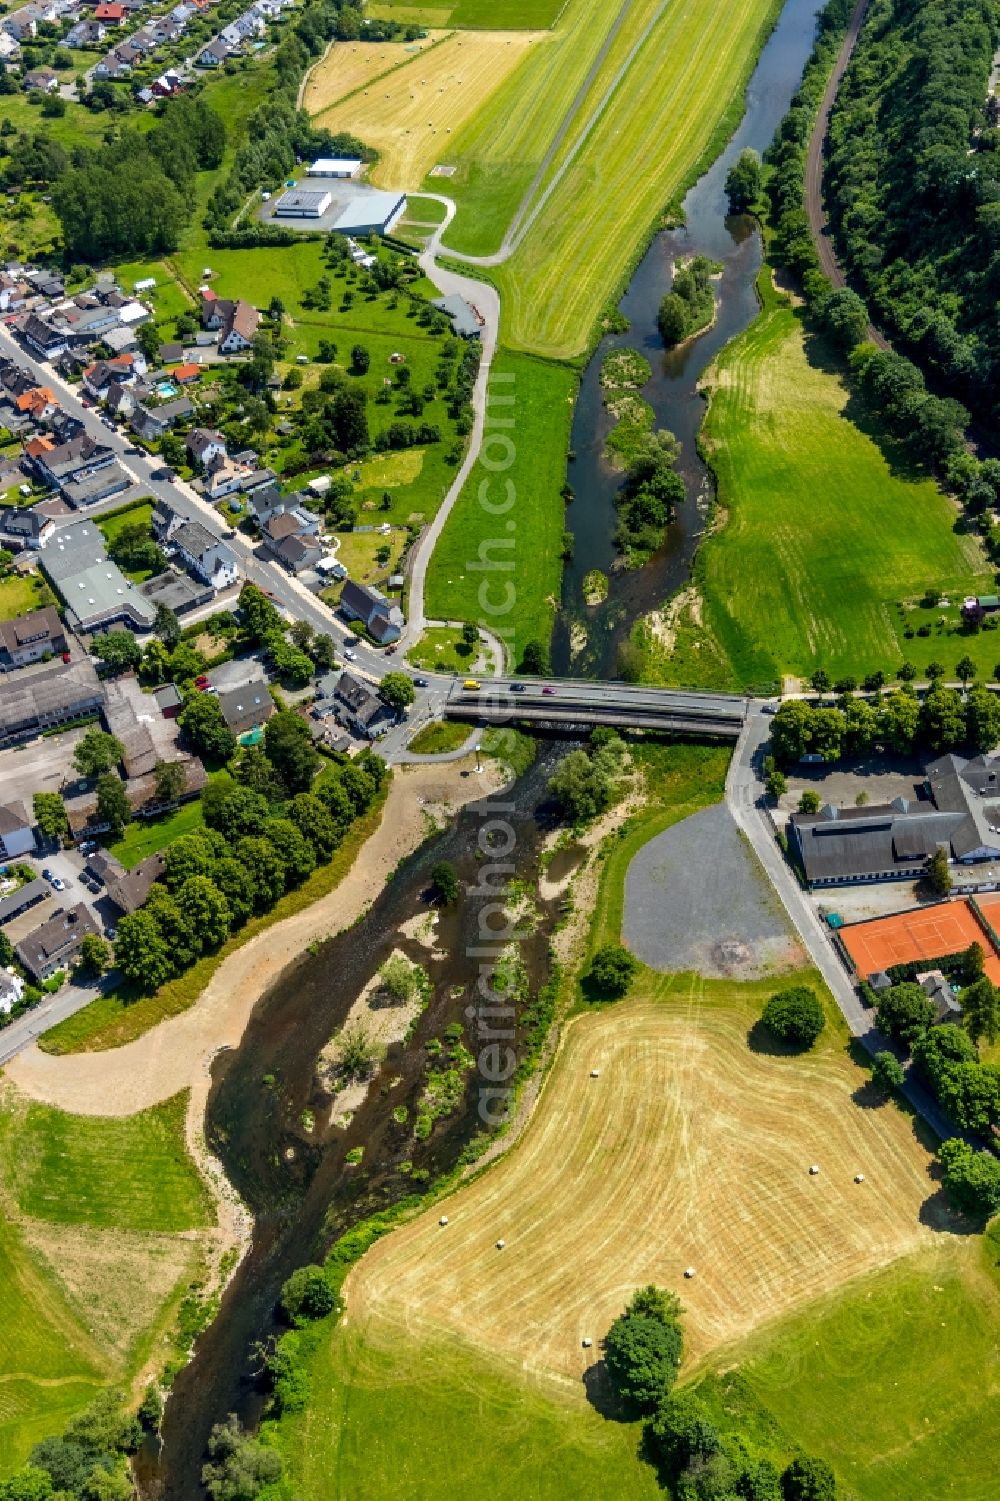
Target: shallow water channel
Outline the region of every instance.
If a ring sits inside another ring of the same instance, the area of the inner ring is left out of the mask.
[[[658,608],[686,582],[712,497],[712,476],[697,452],[697,437],[706,407],[697,382],[720,350],[751,323],[759,307],[754,285],[762,262],[762,240],[754,220],[728,217],[724,184],[729,167],[748,146],[763,154],[789,105],[811,49],[821,0],[788,0],[748,85],[746,112],[728,146],[683,199],[684,227],[657,233],[618,305],[630,324],[629,332],[603,337],[584,373],[573,422],[568,479],[576,498],[567,506],[566,525],[574,534],[574,556],[564,571],[561,612],[553,643],[553,666],[559,675],[615,677],[618,649],[640,616]],[[641,393],[654,410],[654,427],[671,430],[682,444],[679,466],[689,494],[658,553],[641,569],[614,573],[615,497],[624,477],[604,459],[604,446],[614,421],[601,402],[600,369],[607,352],[620,346],[640,349],[652,366],[652,377]],[[705,255],[724,267],[715,282],[716,316],[712,327],[674,350],[666,351],[655,322],[660,302],[671,286],[674,259]],[[610,575],[609,597],[600,605],[585,606],[582,581],[593,568]],[[572,625],[584,625],[588,643],[579,653],[570,654]]]
[[[419,914],[433,914],[426,895],[434,862],[452,861],[463,883],[479,886],[481,872],[505,861],[535,896],[537,915],[515,945],[533,996],[548,977],[548,944],[560,902],[538,900],[539,853],[547,780],[566,745],[548,745],[514,787],[464,809],[449,827],[403,864],[359,923],[295,962],[257,1004],[240,1045],[216,1059],[206,1121],[208,1140],[255,1218],[252,1246],[224,1295],[218,1316],[196,1342],[194,1358],[175,1380],[163,1420],[162,1447],[145,1451],[139,1465],[143,1496],[152,1501],[191,1501],[202,1494],[199,1479],[209,1429],[233,1410],[253,1424],[262,1406],[254,1377],[252,1350],[275,1329],[275,1305],[282,1283],[296,1267],[321,1257],[335,1235],[448,1171],[477,1130],[480,1080],[472,1069],[462,1103],[451,1115],[437,1120],[427,1141],[413,1137],[414,1106],[424,1088],[427,1041],[442,1038],[449,1023],[463,1023],[465,1046],[476,1053],[476,984],[485,961],[483,933],[502,925],[495,892],[484,890],[441,912],[434,929],[433,950],[400,930]],[[392,1045],[346,1130],[331,1120],[331,1094],[316,1069],[317,1058],[371,978],[397,947],[427,970],[434,992],[407,1042]],[[351,1167],[347,1156],[363,1145],[362,1164]],[[409,1120],[400,1124],[392,1114],[406,1106]]]

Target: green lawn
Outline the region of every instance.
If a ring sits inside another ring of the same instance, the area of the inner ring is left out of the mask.
[[[70,1305],[49,1269],[28,1249],[18,1228],[0,1215],[0,1277],[4,1291],[4,1336],[0,1344],[0,1475],[5,1475],[25,1461],[33,1444],[51,1432],[58,1432],[71,1415],[90,1401],[104,1381],[102,1352]]]
[[[767,307],[744,335],[728,346],[707,376],[712,398],[702,435],[716,469],[724,526],[704,544],[695,573],[705,595],[705,622],[741,684],[751,685],[824,667],[834,676],[884,669],[892,673],[906,656],[921,666],[938,654],[951,670],[967,644],[964,637],[945,646],[932,637],[904,639],[902,602],[917,603],[929,587],[953,598],[990,589],[992,580],[975,537],[961,532],[956,511],[930,480],[907,474],[901,456],[870,435],[829,351],[817,338],[805,340],[800,314],[761,280]],[[973,640],[991,667],[1000,655],[986,632]]]
[[[361,1496],[392,1496],[395,1501],[439,1501],[478,1494],[484,1482],[484,1455],[500,1495],[526,1501],[565,1501],[571,1497],[599,1497],[603,1501],[641,1501],[662,1496],[653,1470],[637,1457],[640,1425],[607,1422],[578,1397],[561,1398],[455,1341],[435,1343],[403,1340],[386,1349],[366,1342],[360,1330],[343,1325],[320,1330],[321,1340],[308,1366],[312,1390],[323,1398],[281,1422],[276,1435],[296,1492],[305,1501],[342,1501]]]
[[[792,1440],[833,1464],[842,1482],[865,1501],[899,1501],[919,1497],[982,1501],[996,1493],[995,1457],[1000,1437],[1000,1294],[996,1274],[999,1249],[996,1238],[943,1239],[941,1246],[909,1258],[789,1320],[736,1355],[744,1382]]]
[[[201,1260],[200,1237],[190,1233],[213,1223],[212,1204],[183,1143],[186,1093],[139,1115],[124,1119],[68,1115],[8,1092],[0,1104],[0,1279],[3,1285],[4,1333],[0,1353],[0,1479],[25,1462],[34,1443],[59,1431],[110,1381],[127,1387],[151,1357],[156,1367],[177,1353],[172,1334],[177,1307]]]
[[[447,753],[457,749],[469,739],[470,725],[446,721],[438,721],[422,727],[409,742],[407,749],[415,753],[428,755]]]
[[[19,1212],[31,1218],[57,1223],[143,1231],[173,1232],[205,1227],[212,1222],[211,1201],[184,1144],[184,1119],[188,1097],[185,1091],[162,1104],[128,1117],[73,1116],[37,1103],[0,1114],[0,1134],[7,1166],[5,1175],[12,1186]]]
[[[408,661],[416,668],[433,671],[459,674],[468,672],[479,653],[480,647],[470,647],[463,641],[461,628],[450,626],[427,628],[415,644],[406,654]]]
[[[125,527],[140,525],[150,528],[151,524],[153,505],[152,501],[137,501],[103,515],[98,520],[98,527],[108,544],[114,541]]]
[[[480,29],[542,29],[551,26],[564,7],[566,0],[457,0],[457,4],[451,10],[448,23],[452,26]]]
[[[0,581],[0,620],[7,620],[34,610],[46,601],[46,596],[51,597],[44,581],[40,575],[26,576],[13,574]]]
[[[514,427],[498,429],[491,444],[489,433],[481,455],[449,517],[428,567],[425,605],[428,618],[470,620],[502,635],[516,662],[529,639],[548,641],[561,587],[561,538],[565,523],[565,507],[561,494],[577,378],[571,368],[500,350],[492,365],[490,380],[491,413],[502,421],[513,419]],[[498,565],[494,572],[474,567],[480,560]],[[484,507],[506,507],[513,496],[509,509],[493,515]],[[513,405],[495,404],[497,397],[513,396]]]
[[[200,798],[183,805],[171,813],[159,818],[136,820],[127,826],[121,839],[109,847],[110,852],[127,868],[131,869],[148,856],[168,846],[177,838],[202,826],[203,821]]]

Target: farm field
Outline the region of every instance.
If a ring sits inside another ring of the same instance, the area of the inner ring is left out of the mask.
[[[637,1457],[640,1425],[606,1422],[578,1396],[527,1380],[460,1340],[439,1335],[417,1338],[397,1329],[388,1340],[351,1322],[319,1333],[327,1335],[308,1364],[311,1387],[318,1398],[302,1412],[282,1417],[275,1436],[297,1494],[305,1501],[351,1501],[363,1495],[392,1496],[397,1501],[440,1501],[443,1497],[475,1496],[482,1484],[483,1453],[489,1453],[491,1471],[503,1477],[501,1494],[538,1501],[567,1501],[568,1497],[593,1496],[605,1501],[654,1501],[662,1496],[654,1471]]]
[[[378,19],[393,19],[402,24],[497,29],[504,28],[523,29],[548,27],[556,21],[565,7],[566,0],[459,0],[439,6],[421,6],[389,0],[379,0],[366,7],[366,14]]]
[[[308,114],[317,115],[341,99],[366,85],[372,80],[406,63],[441,39],[443,33],[431,30],[425,37],[409,42],[335,42],[309,75],[303,99],[303,107]]]
[[[866,1076],[847,1059],[835,1031],[806,1057],[777,1056],[748,1046],[747,1033],[774,983],[743,985],[643,973],[631,999],[571,1023],[524,1139],[498,1166],[448,1199],[448,1230],[439,1228],[437,1212],[421,1216],[376,1244],[345,1284],[351,1323],[385,1338],[396,1332],[458,1335],[530,1377],[555,1376],[567,1390],[576,1389],[596,1356],[581,1347],[584,1337],[600,1338],[635,1286],[651,1280],[683,1295],[688,1368],[760,1326],[935,1239],[932,1225],[946,1220],[928,1176],[929,1157],[904,1114],[863,1109],[851,1097]],[[813,1161],[823,1169],[815,1179],[806,1170]]]
[[[371,180],[385,187],[417,189],[435,164],[450,161],[451,137],[471,119],[540,39],[538,32],[478,31],[452,33],[423,55],[406,61],[374,85],[313,114],[316,126],[334,131],[351,130],[380,152],[380,160],[371,173]]]
[[[629,17],[592,86],[580,118],[557,155],[548,179],[577,143],[584,121],[592,118],[626,48],[639,39],[641,18],[656,20],[627,72],[514,255],[496,273],[505,306],[504,343],[561,359],[583,355],[595,321],[634,260],[636,246],[693,177],[699,164],[715,154],[742,111],[744,86],[777,11],[775,0],[670,0],[657,8],[652,2]]]
[[[0,1479],[24,1461],[36,1440],[58,1431],[109,1381],[128,1386],[148,1359],[160,1364],[174,1352],[170,1333],[179,1300],[204,1263],[202,1230],[212,1223],[211,1202],[183,1145],[184,1095],[140,1116],[117,1120],[72,1116],[26,1101],[8,1089],[0,1100],[0,1157],[4,1163],[0,1196],[0,1266],[3,1272],[5,1334],[0,1362]]]
[[[570,368],[501,350],[491,364],[490,397],[513,394],[514,406],[496,409],[514,417],[512,465],[500,475],[477,462],[449,517],[428,565],[425,606],[428,619],[465,619],[482,623],[503,636],[516,662],[530,639],[548,642],[560,590],[562,564],[559,557],[565,510],[559,493],[565,480],[565,456],[576,390],[576,373]],[[505,571],[490,583],[488,576],[468,568],[496,537],[513,537],[515,546],[503,554],[514,560],[516,587],[509,605]],[[490,504],[504,503],[513,492],[516,501],[506,520],[490,514],[480,502],[480,485],[487,482]],[[503,530],[514,521],[513,533]],[[485,578],[487,593],[480,595]]]
[[[765,682],[787,673],[807,676],[820,665],[831,673],[861,676],[880,667],[892,675],[905,657],[921,668],[938,654],[950,672],[967,645],[982,652],[990,666],[1000,655],[989,632],[959,640],[945,653],[938,637],[904,637],[898,601],[920,598],[928,588],[962,596],[993,587],[977,540],[956,528],[956,511],[930,480],[903,474],[869,433],[824,345],[813,337],[806,339],[799,315],[764,279],[765,312],[720,357],[706,378],[712,396],[702,435],[713,456],[726,523],[720,532],[706,540],[696,571],[704,597],[706,627],[731,662],[738,683]]]
[[[995,1455],[1000,1436],[1000,1353],[1000,1288],[996,1279],[1000,1249],[995,1236],[938,1236],[935,1244],[817,1304],[735,1352],[743,1380],[762,1406],[808,1451],[826,1458],[853,1492],[867,1501],[896,1501],[902,1497],[947,1497],[954,1501],[982,1501],[995,1492]],[[950,1394],[947,1402],[934,1400],[939,1383]]]

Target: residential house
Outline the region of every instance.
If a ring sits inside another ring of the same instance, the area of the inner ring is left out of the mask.
[[[135,411],[136,401],[133,388],[118,381],[114,381],[108,386],[105,398],[105,405],[109,413],[121,418],[127,419]]]
[[[59,404],[53,392],[47,387],[35,387],[14,398],[13,405],[19,415],[36,424],[42,423],[58,409]]]
[[[126,915],[134,912],[144,905],[157,881],[163,876],[166,867],[165,856],[159,851],[144,859],[130,870],[123,869],[106,881],[106,893],[108,899],[120,915]]]
[[[23,999],[25,983],[22,977],[11,968],[0,970],[0,1014],[9,1016],[13,1010]]]
[[[222,66],[232,53],[232,49],[228,43],[219,37],[218,37],[204,47],[195,60],[197,66],[208,69],[216,69]]]
[[[66,45],[72,48],[84,48],[100,44],[106,36],[107,28],[103,22],[92,18],[80,20],[67,34],[65,39]]]
[[[163,717],[173,719],[177,718],[184,705],[183,699],[175,684],[167,683],[154,690],[152,695],[158,706]]]
[[[36,17],[28,7],[23,7],[18,10],[12,12],[0,19],[0,28],[19,43],[36,38],[38,23]]]
[[[132,479],[116,461],[95,471],[66,482],[62,486],[62,497],[75,508],[81,509],[124,491],[132,485]]]
[[[323,556],[323,548],[318,539],[319,518],[302,506],[290,506],[285,509],[272,511],[261,528],[261,536],[265,550],[291,572],[297,574],[316,565]]]
[[[134,385],[138,378],[145,373],[145,360],[131,353],[126,353],[109,360],[100,360],[86,368],[83,373],[83,385],[85,390],[96,399],[103,400],[112,384],[117,382],[122,385]]]
[[[26,271],[26,279],[40,296],[52,299],[62,298],[65,293],[65,285],[62,277],[45,269],[39,269]]]
[[[187,397],[180,397],[151,408],[139,403],[130,417],[130,426],[141,437],[147,441],[153,441],[165,435],[178,421],[194,412],[193,404]]]
[[[6,65],[17,63],[21,57],[21,47],[19,41],[7,31],[0,31],[0,62]]]
[[[102,337],[102,342],[108,346],[116,356],[128,353],[139,353],[139,344],[135,327],[122,325],[106,332]]]
[[[212,601],[214,592],[211,586],[172,566],[164,572],[149,579],[139,586],[142,594],[155,607],[162,603],[181,616]]]
[[[98,4],[94,10],[94,18],[95,22],[107,29],[119,29],[125,24],[127,17],[124,7],[119,3],[113,3],[113,0],[105,0],[105,3]]]
[[[360,619],[377,643],[384,644],[398,640],[403,628],[404,622],[402,611],[377,589],[348,579],[344,584],[339,607],[348,620]]]
[[[157,355],[161,365],[171,365],[183,360],[184,352],[184,345],[178,342],[169,342],[161,344],[158,348]]]
[[[217,593],[234,585],[239,577],[238,565],[233,552],[198,521],[184,522],[169,533],[169,542],[179,557],[195,576],[211,586]]]
[[[185,362],[177,366],[170,372],[171,378],[178,384],[183,386],[196,383],[203,372],[203,367],[199,364],[191,362]]]
[[[110,52],[97,63],[94,70],[94,78],[99,81],[115,81],[128,78],[132,71],[132,61],[122,57],[117,49]]]
[[[37,982],[44,982],[58,971],[70,968],[78,959],[84,936],[99,935],[99,929],[87,907],[81,902],[71,909],[57,913],[15,946],[15,953],[19,961]]]
[[[221,433],[205,428],[194,428],[187,434],[185,446],[193,464],[206,467],[216,459],[226,457],[226,441]],[[197,370],[201,367],[194,366],[193,369]]]
[[[34,853],[36,848],[34,832],[34,820],[23,802],[19,800],[0,805],[0,857],[11,860]]]
[[[36,508],[23,509],[4,507],[0,509],[0,546],[13,551],[42,549],[55,531],[55,523],[52,518],[39,512]]]
[[[265,681],[256,681],[219,693],[219,704],[224,719],[231,732],[238,737],[261,728],[275,713],[275,705]]]
[[[96,714],[103,701],[103,692],[93,666],[87,658],[67,665],[57,661],[30,674],[19,675],[5,684],[0,699],[0,746],[31,738],[45,730]]]
[[[47,93],[53,93],[58,91],[59,85],[58,75],[52,69],[45,67],[30,70],[25,73],[23,85],[26,92],[37,91]]]
[[[86,433],[82,433],[66,442],[38,449],[45,439],[26,446],[25,452],[31,459],[33,468],[43,480],[59,489],[68,482],[89,476],[104,467],[115,463],[115,451]]]
[[[55,609],[50,605],[24,615],[0,622],[0,671],[10,671],[30,665],[46,656],[62,656],[68,649],[66,631]]]
[[[395,718],[394,711],[359,679],[345,670],[340,675],[335,691],[336,716],[354,734],[367,739],[375,739],[388,728]]]
[[[34,313],[29,313],[23,325],[21,331],[26,342],[34,353],[40,358],[50,360],[61,354],[68,348],[69,340],[67,333],[63,330],[58,330]]]
[[[220,299],[212,291],[203,291],[202,296],[202,324],[207,331],[219,331],[219,348],[221,353],[235,353],[244,351],[250,348],[258,328],[260,315],[251,305],[242,299]]]

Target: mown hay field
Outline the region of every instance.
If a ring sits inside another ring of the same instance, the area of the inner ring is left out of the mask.
[[[376,1245],[353,1272],[346,1286],[350,1322],[417,1335],[450,1332],[532,1376],[551,1375],[576,1388],[597,1357],[596,1344],[637,1286],[652,1281],[682,1295],[688,1367],[793,1309],[934,1239],[928,1220],[946,1219],[910,1120],[897,1111],[865,1109],[851,1098],[865,1079],[834,1036],[805,1056],[777,1056],[750,1047],[747,1034],[773,984],[742,985],[644,973],[633,999],[572,1022],[525,1137],[502,1163],[446,1201],[450,1224],[438,1226],[438,1211],[422,1216]]]
[[[4,1337],[0,1345],[0,1479],[25,1461],[35,1441],[57,1432],[109,1382],[128,1387],[148,1360],[157,1371],[174,1352],[169,1333],[180,1298],[204,1269],[207,1231],[214,1218],[209,1198],[184,1144],[185,1093],[141,1115],[119,1119],[74,1116],[26,1101],[8,1089],[0,1102],[0,1272],[4,1290]]]
[[[922,597],[927,589],[957,598],[993,587],[978,540],[958,527],[956,510],[930,479],[906,472],[902,455],[872,436],[864,410],[849,392],[839,366],[821,340],[805,336],[801,313],[773,291],[768,273],[760,280],[766,311],[719,356],[705,379],[712,399],[702,432],[716,472],[725,525],[706,541],[699,559],[706,625],[732,663],[736,682],[749,684],[825,667],[833,676],[895,670],[907,656],[920,668],[937,654],[950,674],[964,649],[980,652],[986,672],[1000,655],[992,633],[947,641],[933,634],[904,638],[898,601]]]
[[[380,160],[371,175],[373,181],[386,187],[417,189],[435,164],[450,162],[451,141],[476,113],[546,33],[486,31],[452,33],[421,56],[410,59],[365,88],[315,114],[315,105],[308,105],[317,126],[334,131],[349,130],[380,152]],[[440,188],[444,180],[431,179]]]
[[[433,29],[423,38],[410,42],[335,42],[310,72],[303,98],[303,107],[309,115],[318,114],[372,80],[406,63],[441,39],[447,33]]]
[[[636,39],[640,21],[658,13],[652,0],[632,13],[594,81],[583,109],[552,164],[546,181],[550,182],[593,119],[597,120],[556,185],[517,251],[496,273],[504,302],[504,341],[510,346],[559,359],[583,354],[597,317],[629,267],[639,241],[740,117],[745,84],[778,8],[772,0],[669,0],[599,118],[596,111],[623,50]]]
[[[455,169],[447,179],[431,178],[425,185],[453,196],[459,210],[448,234],[448,245],[460,253],[478,255],[496,252],[511,221],[558,130],[577,97],[625,1],[596,6],[593,0],[569,0],[551,33],[543,33],[515,71],[490,96],[479,99],[464,128],[449,138],[447,152],[436,159]],[[657,0],[634,0],[638,14],[649,13]],[[576,120],[584,121],[591,96],[587,96]]]

